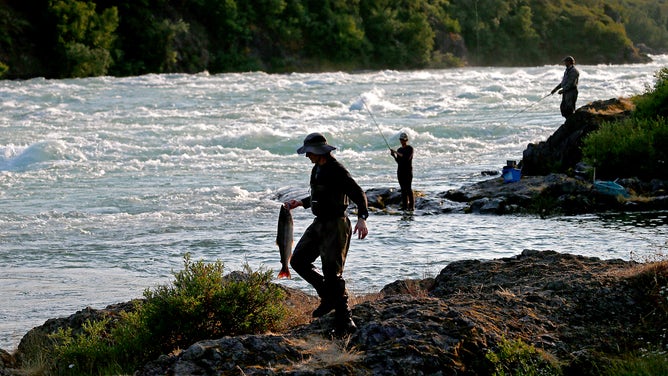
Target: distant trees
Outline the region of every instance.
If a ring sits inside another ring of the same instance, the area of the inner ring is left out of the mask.
[[[48,9],[55,27],[55,62],[57,75],[63,77],[84,77],[106,75],[112,63],[111,48],[115,38],[115,32],[119,22],[117,8],[111,7],[98,14],[94,3],[75,0],[50,0]]]
[[[213,73],[258,70],[274,72],[370,69],[413,69],[446,67],[466,64],[485,65],[531,65],[557,62],[565,54],[575,55],[580,63],[608,63],[642,61],[637,44],[649,51],[668,51],[668,4],[652,0],[289,0],[31,0],[5,0],[0,3],[0,74],[7,78],[46,77],[80,77],[104,75],[126,76],[151,73],[198,72],[206,70]]]

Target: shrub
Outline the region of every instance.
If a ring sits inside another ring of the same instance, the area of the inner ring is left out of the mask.
[[[598,177],[608,178],[629,177],[651,178],[655,177],[664,178],[668,177],[665,151],[668,146],[668,124],[665,118],[652,119],[628,118],[619,122],[605,123],[596,131],[591,133],[585,138],[582,150],[585,162],[597,167],[596,173]]]
[[[223,276],[223,262],[208,264],[201,261],[192,262],[188,253],[184,257],[185,269],[174,274],[175,279],[172,286],[160,286],[152,291],[147,289],[144,293],[145,301],[133,313],[123,313],[115,322],[109,319],[86,323],[82,334],[74,335],[71,329],[59,331],[52,336],[56,344],[48,362],[49,373],[78,375],[131,373],[138,367],[162,354],[167,354],[201,340],[233,335],[265,332],[280,327],[287,309],[282,305],[283,293],[279,286],[271,283],[272,271],[253,271],[245,264],[244,271]]]
[[[639,118],[654,118],[659,117],[668,118],[668,67],[664,67],[664,68],[655,73],[656,81],[654,87],[647,90],[647,91],[644,95],[638,96],[633,99],[637,109],[634,112],[634,117]]]
[[[626,177],[655,178],[668,178],[668,105],[668,68],[663,68],[654,75],[657,79],[653,88],[648,89],[645,94],[633,98],[636,108],[630,117],[619,122],[607,123],[602,124],[598,130],[591,133],[584,139],[582,148],[584,161],[595,166],[599,177],[609,178]]]
[[[283,297],[282,292],[276,285],[269,284],[272,278],[271,271],[254,272],[246,265],[244,275],[235,274],[227,277],[223,277],[223,264],[219,261],[212,264],[206,264],[201,261],[192,263],[186,254],[184,270],[175,274],[174,286],[162,286],[153,291],[146,291],[144,295],[146,300],[141,310],[143,326],[150,328],[153,341],[157,341],[163,354],[177,348],[184,348],[201,339],[260,332],[274,329],[285,314],[285,309],[280,303]]]
[[[502,339],[497,345],[496,349],[487,353],[486,358],[493,366],[492,376],[514,376],[561,375],[562,373],[559,367],[553,359],[546,353],[524,342],[520,339],[512,340]]]
[[[118,358],[110,356],[118,346],[114,342],[114,335],[108,335],[110,320],[106,319],[94,322],[88,321],[83,325],[83,334],[74,336],[71,328],[60,329],[53,337],[57,342],[54,352],[55,357],[51,358],[47,367],[54,373],[59,375],[64,374],[84,375],[89,374],[120,374],[123,368],[117,363]]]

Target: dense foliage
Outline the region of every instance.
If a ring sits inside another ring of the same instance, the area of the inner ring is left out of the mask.
[[[264,332],[278,329],[287,311],[282,303],[283,293],[277,285],[270,283],[272,276],[271,272],[251,271],[246,265],[245,272],[223,276],[223,265],[220,261],[210,264],[200,261],[192,262],[186,254],[184,270],[174,274],[175,280],[171,286],[159,286],[154,291],[146,290],[144,294],[145,299],[135,312],[125,313],[118,319],[113,321],[109,319],[86,323],[82,334],[73,334],[72,329],[60,330],[53,338],[57,344],[46,365],[48,374],[86,375],[95,374],[131,374],[138,367],[162,354],[185,348],[200,340],[220,338],[224,336]]]
[[[372,69],[415,69],[463,65],[526,65],[556,63],[565,55],[573,55],[582,63],[617,63],[643,60],[637,45],[655,51],[668,51],[668,2],[650,0],[243,0],[18,0],[0,1],[0,75],[6,78],[49,77],[74,77],[208,71],[212,73],[257,70],[272,72]]]
[[[668,179],[668,67],[656,73],[657,80],[653,88],[648,89],[646,93],[633,98],[636,108],[630,117],[622,121],[602,124],[599,130],[590,133],[585,139],[582,147],[584,160],[596,168],[597,177],[604,179],[614,179],[624,177],[638,177],[642,179]]]

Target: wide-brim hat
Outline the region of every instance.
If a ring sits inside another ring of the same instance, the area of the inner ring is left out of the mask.
[[[574,63],[575,61],[575,59],[571,56],[567,56],[563,58],[562,61],[563,62],[570,61],[568,62]]]
[[[318,133],[311,133],[305,137],[303,142],[303,146],[297,149],[298,154],[312,153],[318,155],[322,155],[327,154],[337,148],[328,144],[326,138],[322,134]]]

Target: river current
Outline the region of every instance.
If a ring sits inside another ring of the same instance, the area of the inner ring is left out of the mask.
[[[406,131],[415,150],[413,189],[430,196],[488,178],[481,171],[500,170],[507,160],[519,160],[528,143],[546,140],[562,123],[558,95],[548,95],[563,75],[563,66],[556,65],[515,68],[466,68],[438,70],[271,75],[259,72],[211,75],[207,73],[53,80],[0,81],[0,348],[12,351],[26,332],[50,318],[67,316],[88,306],[98,308],[140,297],[145,289],[171,282],[173,272],[182,269],[185,252],[195,260],[223,261],[227,271],[239,270],[246,262],[252,268],[281,269],[275,240],[280,195],[300,197],[308,193],[309,160],[295,153],[307,133],[321,131],[336,148],[335,154],[364,189],[397,187],[395,164],[385,143],[398,148],[398,133]],[[344,275],[353,292],[374,292],[397,279],[433,277],[451,261],[470,259],[483,260],[517,255],[524,249],[552,250],[602,258],[646,260],[666,251],[668,213],[653,213],[551,217],[417,213],[411,216],[372,213],[368,221],[370,233],[366,240],[353,239]],[[654,83],[654,73],[668,64],[668,56],[661,55],[650,64],[578,66],[581,73],[578,107],[592,101],[641,94]],[[302,208],[293,211],[297,239],[313,217]],[[293,279],[276,282],[313,293],[310,287],[293,272]]]

